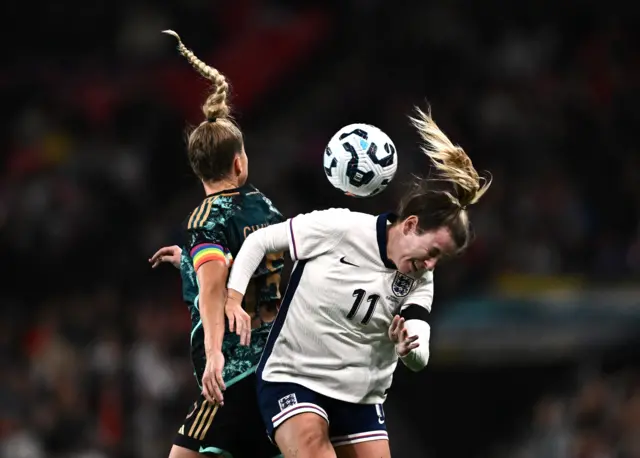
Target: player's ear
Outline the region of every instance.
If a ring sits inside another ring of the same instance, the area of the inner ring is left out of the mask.
[[[243,161],[242,154],[242,153],[235,155],[233,163],[233,170],[234,176],[238,177],[243,175],[245,165]]]
[[[418,220],[417,216],[413,215],[412,215],[408,217],[403,221],[403,235],[407,235],[416,232],[418,227]]]

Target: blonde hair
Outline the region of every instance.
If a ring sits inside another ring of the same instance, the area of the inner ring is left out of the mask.
[[[418,217],[418,227],[420,231],[429,231],[444,227],[448,228],[459,251],[465,250],[472,238],[467,210],[468,206],[477,203],[490,187],[492,180],[491,175],[481,176],[474,167],[471,160],[462,147],[454,144],[440,129],[432,118],[430,109],[423,111],[416,107],[416,115],[410,118],[410,122],[417,130],[422,140],[421,149],[429,158],[432,164],[432,173],[425,179],[417,177],[412,187],[401,201],[399,212],[400,221],[412,216]]]
[[[431,159],[434,169],[431,180],[437,180],[450,183],[453,187],[453,191],[443,191],[451,200],[452,204],[463,209],[470,205],[477,203],[491,185],[492,178],[488,171],[486,177],[479,174],[474,167],[471,160],[462,147],[453,144],[449,138],[445,135],[432,118],[430,107],[426,112],[416,107],[416,116],[410,118],[411,123],[417,130],[423,142],[421,146],[422,151]]]
[[[179,35],[174,30],[165,30],[161,32],[170,35],[176,38],[178,42],[177,48],[179,51],[195,69],[199,73],[205,78],[212,82],[212,91],[206,100],[202,107],[203,114],[208,120],[212,119],[225,118],[230,117],[231,111],[230,107],[227,103],[230,91],[230,87],[225,76],[217,70],[201,61],[193,52],[184,45]]]
[[[230,95],[230,86],[225,76],[216,69],[206,64],[184,45],[179,35],[174,30],[164,30],[163,33],[173,36],[178,42],[177,49],[198,73],[211,82],[211,89],[210,93],[202,106],[202,111],[205,118],[188,136],[188,150],[190,163],[195,174],[204,181],[215,181],[224,178],[231,170],[235,156],[243,151],[244,146],[242,133],[232,118],[229,101]]]

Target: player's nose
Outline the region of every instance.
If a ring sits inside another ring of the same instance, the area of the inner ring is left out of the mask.
[[[424,263],[424,268],[427,270],[433,270],[435,267],[437,262],[437,258],[430,258],[432,259],[425,260]]]

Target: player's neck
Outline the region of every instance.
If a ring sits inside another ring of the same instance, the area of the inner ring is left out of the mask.
[[[223,179],[225,180],[221,180],[213,182],[203,182],[203,184],[206,195],[214,194],[223,191],[239,187],[239,184],[237,180],[227,179]]]

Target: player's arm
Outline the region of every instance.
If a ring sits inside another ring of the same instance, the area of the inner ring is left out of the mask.
[[[421,280],[422,284],[407,297],[399,314],[404,328],[405,336],[410,339],[416,337],[409,343],[416,343],[415,348],[409,348],[408,351],[398,352],[400,359],[406,367],[415,372],[422,370],[427,366],[430,354],[429,344],[431,331],[428,321],[433,299],[433,274],[429,271]]]
[[[339,208],[299,215],[284,222],[263,228],[253,233],[246,239],[235,260],[228,284],[229,301],[241,301],[251,278],[253,274],[266,254],[288,250],[292,259],[296,261],[316,257],[334,248],[341,241],[346,229],[346,215],[350,212]]]
[[[202,380],[203,394],[208,401],[212,402],[216,400],[223,402],[222,391],[225,387],[222,377],[222,370],[224,366],[224,358],[222,354],[222,346],[225,330],[225,315],[224,308],[226,297],[226,283],[230,260],[229,252],[225,247],[226,241],[222,232],[215,236],[212,232],[201,229],[189,230],[191,248],[189,254],[192,259],[199,286],[198,307],[204,333],[204,340],[206,360],[206,365]]]
[[[225,329],[224,310],[224,306],[226,298],[226,281],[228,273],[228,267],[221,261],[214,261],[202,265],[197,271],[197,276],[200,287],[199,290],[199,308],[205,339],[205,348],[207,359],[214,352],[222,351],[222,345]]]
[[[205,335],[205,349],[208,354],[213,351],[221,351],[225,328],[224,313],[224,305],[226,297],[226,282],[228,275],[230,255],[224,245],[217,240],[213,241],[210,234],[202,233],[195,236],[197,241],[190,250],[190,254],[197,277],[199,289],[198,306]]]

